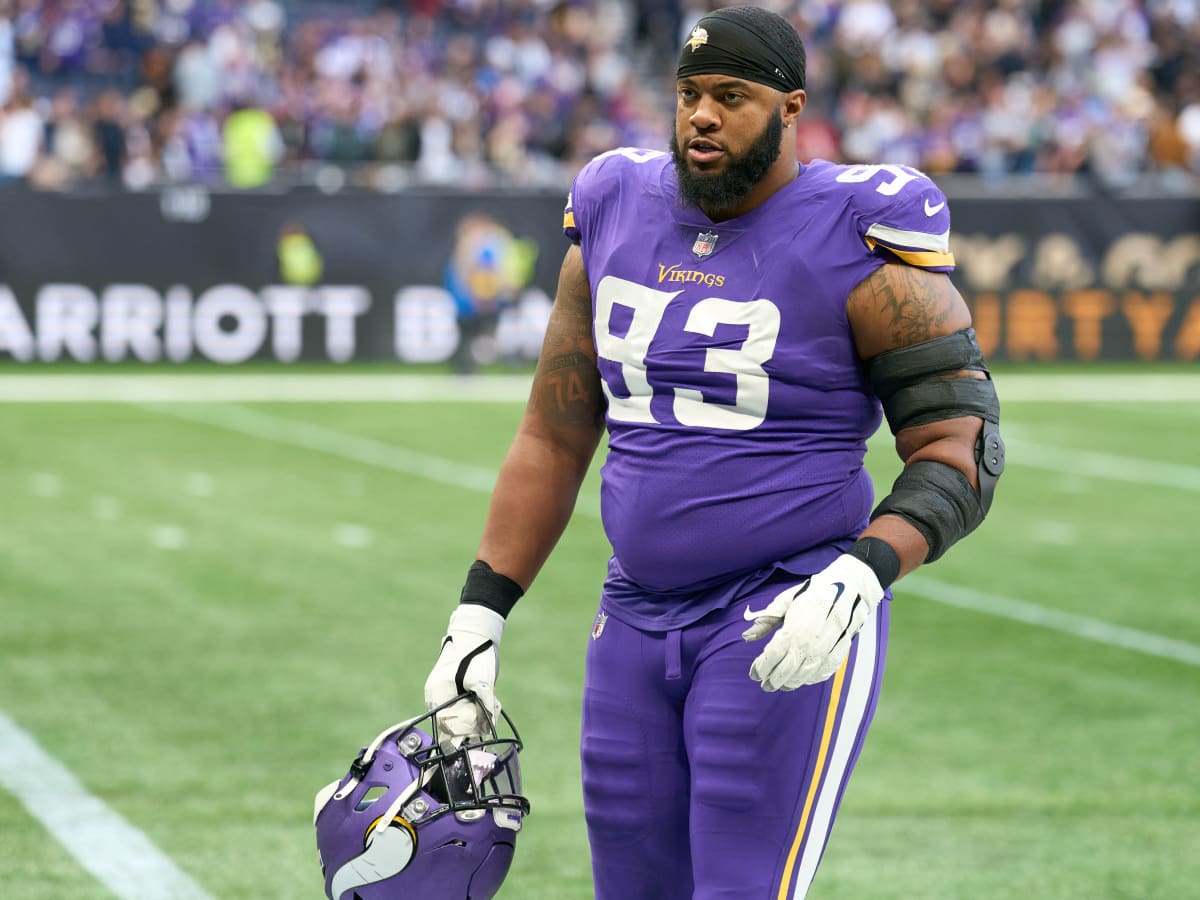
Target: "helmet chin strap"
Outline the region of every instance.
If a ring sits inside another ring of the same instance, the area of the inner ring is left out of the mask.
[[[380,832],[386,829],[408,801],[421,787],[421,779],[416,779],[402,790],[380,818],[379,823],[371,832],[367,839],[367,844],[369,848],[372,842]]]

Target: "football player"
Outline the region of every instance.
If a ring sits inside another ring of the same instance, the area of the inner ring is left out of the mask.
[[[877,704],[887,641],[891,584],[920,565],[937,559],[984,520],[1003,462],[997,397],[963,300],[950,281],[949,211],[942,191],[920,171],[898,165],[799,164],[792,130],[805,105],[805,48],[787,20],[759,8],[735,6],[702,17],[679,53],[674,133],[669,152],[622,148],[597,157],[578,173],[566,205],[564,231],[570,241],[528,405],[495,488],[478,551],[425,689],[431,707],[470,689],[482,702],[451,706],[442,724],[457,734],[474,734],[495,718],[498,655],[506,616],[533,581],[563,531],[604,428],[610,444],[602,472],[602,520],[613,549],[587,649],[581,740],[584,803],[598,900],[805,897]],[[878,503],[864,465],[866,442],[886,415],[904,469]]]

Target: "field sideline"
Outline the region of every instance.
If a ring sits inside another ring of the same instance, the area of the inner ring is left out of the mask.
[[[340,373],[334,374],[293,373],[243,375],[234,370],[209,374],[181,373],[157,374],[75,374],[61,370],[45,374],[0,374],[0,403],[107,402],[359,402],[523,402],[528,393],[530,375],[486,375],[474,376]],[[1200,374],[1157,374],[1134,375],[1101,373],[1069,375],[1004,374],[1003,379],[1003,402],[1138,403],[1200,402]]]
[[[528,387],[528,376],[455,377],[372,374],[53,374],[0,374],[0,491],[11,511],[0,542],[0,872],[15,898],[317,898],[320,890],[304,802],[379,726],[413,704],[480,524],[486,498]],[[991,521],[960,550],[898,585],[889,671],[879,715],[810,898],[843,898],[1200,898],[1200,724],[1195,705],[1200,674],[1194,515],[1200,484],[1200,376],[1180,373],[1035,375],[998,375],[1011,463]],[[528,786],[535,808],[503,897],[589,897],[577,778],[579,656],[605,554],[593,470],[562,546],[514,617],[501,694],[525,733]],[[874,440],[868,461],[879,487],[898,468],[885,433]],[[389,641],[411,662],[377,687]],[[262,750],[286,744],[289,753],[267,765]]]

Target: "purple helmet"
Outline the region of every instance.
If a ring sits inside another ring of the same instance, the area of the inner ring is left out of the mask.
[[[529,813],[529,801],[522,796],[518,758],[522,743],[506,712],[500,714],[512,737],[501,737],[493,725],[488,734],[454,746],[440,736],[436,714],[464,698],[473,701],[473,695],[464,694],[428,713],[386,729],[359,753],[346,776],[322,789],[316,796],[314,820],[326,894],[332,900],[408,900],[418,898],[477,900],[494,897],[508,872],[523,817]]]

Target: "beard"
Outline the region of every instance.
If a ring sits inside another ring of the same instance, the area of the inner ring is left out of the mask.
[[[699,207],[704,210],[720,211],[735,207],[746,197],[766,174],[780,155],[783,130],[782,120],[778,108],[759,135],[745,152],[736,156],[730,155],[723,170],[713,174],[705,174],[692,171],[679,145],[677,129],[673,127],[671,149],[678,182],[680,199],[686,205]]]

